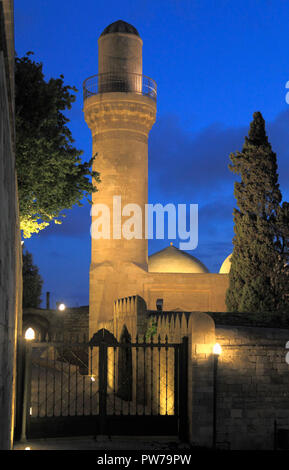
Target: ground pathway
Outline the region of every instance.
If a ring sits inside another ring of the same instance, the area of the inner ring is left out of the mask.
[[[114,450],[159,450],[172,451],[190,449],[190,445],[179,441],[175,438],[161,437],[150,438],[144,437],[113,437],[110,439],[106,437],[99,436],[96,438],[92,436],[87,436],[83,437],[57,438],[27,440],[25,443],[16,442],[14,445],[14,450],[24,450],[27,446],[32,450]]]

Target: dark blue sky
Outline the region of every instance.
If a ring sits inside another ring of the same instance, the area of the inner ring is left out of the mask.
[[[36,60],[43,62],[45,77],[49,78],[64,75],[66,84],[73,85],[79,89],[77,100],[68,115],[76,147],[84,150],[84,159],[91,158],[91,136],[82,114],[82,84],[85,78],[97,73],[97,39],[107,25],[121,18],[136,27],[143,40],[143,73],[155,79],[158,86],[157,121],[150,134],[149,147],[149,202],[199,204],[199,246],[193,253],[213,272],[217,273],[224,258],[231,252],[233,232],[232,212],[235,202],[233,196],[234,177],[228,170],[229,154],[241,148],[254,111],[261,111],[266,122],[269,139],[278,157],[279,180],[284,199],[289,200],[289,105],[285,102],[286,90],[285,85],[289,78],[288,58],[289,44],[288,24],[289,4],[286,0],[217,0],[121,0],[85,0],[15,0],[15,20],[16,52],[20,57],[28,51],[34,51]],[[53,226],[25,241],[25,245],[32,254],[44,280],[43,292],[50,290],[52,303],[61,300],[72,306],[88,304],[88,289],[90,254],[89,208],[88,203],[82,208],[76,208],[68,212],[63,224]],[[149,254],[168,245],[168,241],[150,241]]]

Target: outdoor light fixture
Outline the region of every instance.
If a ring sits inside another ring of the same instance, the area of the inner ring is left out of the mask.
[[[28,341],[34,340],[35,338],[35,332],[33,328],[29,327],[25,332],[25,339]]]
[[[94,376],[92,375],[90,379],[91,379],[92,382],[96,382],[94,381],[96,380]]]
[[[64,303],[60,303],[58,306],[58,310],[60,311],[64,311],[66,308],[66,307]]]
[[[222,349],[220,344],[218,343],[216,343],[213,348],[213,354],[218,356],[222,353]]]

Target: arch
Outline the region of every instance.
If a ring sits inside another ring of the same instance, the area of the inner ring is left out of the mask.
[[[24,334],[26,330],[30,327],[34,329],[36,334],[36,338],[41,341],[45,341],[47,335],[50,335],[50,331],[51,327],[50,323],[46,318],[41,315],[32,313],[28,313],[23,315],[23,325],[22,329]]]
[[[117,339],[115,337],[111,332],[104,328],[100,329],[98,332],[93,335],[89,343],[91,347],[98,346],[102,343],[104,343],[108,346],[114,346],[118,345]]]

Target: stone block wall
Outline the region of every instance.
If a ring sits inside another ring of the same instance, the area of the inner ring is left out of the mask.
[[[14,56],[13,1],[7,0],[0,0],[0,7],[0,398],[0,449],[11,449],[13,440],[15,405],[16,365],[16,352],[18,333],[21,329],[22,289],[22,255],[19,224],[17,187],[15,166],[14,115],[14,87],[13,78]]]
[[[64,339],[71,342],[75,341],[84,342],[89,340],[89,311],[88,306],[83,306],[81,307],[67,308],[62,312],[58,310],[51,309],[31,308],[25,308],[23,312],[23,335],[28,327],[32,327],[35,331],[37,341],[51,341]]]
[[[225,449],[274,449],[274,422],[276,421],[277,429],[289,429],[289,366],[286,362],[286,344],[289,339],[289,329],[285,327],[249,326],[250,318],[244,318],[224,313],[218,321],[214,314],[199,312],[150,312],[150,318],[157,323],[157,334],[164,338],[167,334],[170,341],[180,342],[184,336],[188,336],[189,340],[188,383],[190,440],[193,445],[208,447],[212,447],[213,443],[214,362],[213,347],[215,343],[220,343],[223,353],[219,356],[216,379],[217,390],[216,427],[216,435],[217,447]]]
[[[91,338],[88,337],[89,331],[89,323],[88,306],[83,307],[67,308],[63,315],[63,327],[64,337],[70,338],[71,341],[87,341]]]
[[[216,448],[236,450],[252,449],[257,450],[273,449],[275,437],[275,421],[278,429],[289,429],[289,365],[286,361],[286,344],[289,339],[289,327],[272,327],[272,322],[262,326],[247,326],[250,322],[250,315],[245,318],[224,313],[219,318],[213,314],[202,312],[167,312],[146,310],[142,297],[134,296],[118,300],[115,304],[114,317],[114,327],[112,331],[118,340],[124,323],[132,336],[143,333],[145,324],[148,328],[153,325],[153,342],[157,342],[160,334],[161,341],[181,343],[184,337],[188,337],[188,417],[189,439],[193,446],[212,448],[214,441],[214,398],[216,398]],[[173,392],[174,375],[173,360],[168,358],[168,383],[162,384],[162,388]],[[217,368],[214,367],[213,345],[218,342],[222,348],[222,352],[217,361]],[[154,394],[158,395],[158,388],[153,386]],[[170,407],[169,414],[174,411]],[[140,317],[143,321],[138,323]]]
[[[286,362],[286,343],[289,339],[289,330],[274,328],[264,328],[233,326],[216,327],[216,341],[222,345],[222,353],[219,358],[217,376],[217,441],[230,443],[230,449],[273,449],[274,443],[274,423],[275,419],[278,428],[289,428],[289,366]]]

